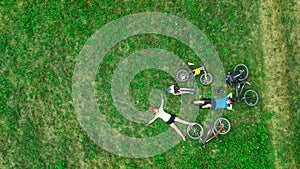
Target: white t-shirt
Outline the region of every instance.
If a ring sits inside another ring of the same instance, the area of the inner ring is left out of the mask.
[[[160,118],[164,121],[166,122],[169,121],[170,117],[171,119],[171,115],[167,113],[161,108],[160,108],[158,113],[156,113],[155,118],[155,119]]]
[[[180,93],[178,89],[178,91],[175,91],[175,85],[170,86],[167,90],[167,92],[173,94],[174,95],[178,95]]]

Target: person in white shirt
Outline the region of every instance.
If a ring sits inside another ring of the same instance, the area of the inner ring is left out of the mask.
[[[161,104],[159,108],[153,107],[151,109],[154,114],[155,112],[155,117],[149,122],[146,124],[147,126],[154,122],[157,118],[160,118],[173,128],[182,138],[185,142],[185,137],[182,133],[174,123],[175,122],[177,122],[191,126],[197,123],[192,123],[181,119],[177,117],[177,116],[173,114],[169,114],[167,113],[163,110],[164,102],[164,97],[162,94],[162,99]]]
[[[170,86],[167,90],[167,92],[172,94],[174,95],[189,94],[194,94],[195,90],[196,89],[188,88],[180,88],[180,87],[176,85],[174,85]]]

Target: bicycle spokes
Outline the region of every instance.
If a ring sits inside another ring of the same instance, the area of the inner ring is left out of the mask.
[[[223,118],[220,118],[216,120],[214,124],[214,129],[215,131],[220,133],[221,134],[227,134],[229,132],[230,128],[231,128],[230,123],[227,119]]]
[[[194,128],[190,130],[189,133],[194,137],[199,137],[200,135],[200,131],[198,129]]]
[[[180,82],[184,82],[188,80],[189,78],[189,72],[185,69],[180,69],[176,74],[176,79]]]
[[[204,72],[200,77],[200,82],[204,85],[208,85],[212,83],[213,78],[211,74],[207,72]]]
[[[243,98],[245,102],[248,106],[253,106],[257,105],[258,101],[259,101],[259,97],[257,92],[255,90],[251,89],[249,90],[248,90],[244,93],[244,97]]]
[[[196,124],[192,126],[188,126],[187,129],[187,133],[189,137],[195,140],[200,138],[201,137],[203,133],[203,129],[201,125],[200,124]]]
[[[247,79],[248,75],[248,69],[246,65],[244,64],[238,64],[234,67],[234,71],[238,71],[241,75],[238,79],[238,81],[243,81]]]

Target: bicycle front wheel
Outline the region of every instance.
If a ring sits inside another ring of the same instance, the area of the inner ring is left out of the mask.
[[[230,131],[231,127],[229,120],[228,120],[225,118],[218,118],[214,123],[214,129],[217,133],[218,131],[221,133],[218,133],[223,135],[226,134]]]
[[[237,80],[242,81],[243,81],[247,79],[248,75],[248,69],[246,65],[244,64],[238,64],[234,67],[234,71],[238,71],[236,70],[241,71],[243,72],[241,77]]]
[[[257,92],[258,91],[256,91],[252,89],[248,90],[244,93],[244,101],[246,105],[251,106],[249,107],[256,106],[258,104],[259,100],[259,96]]]
[[[187,126],[186,132],[190,138],[194,140],[198,140],[203,134],[203,128],[200,124],[196,123],[195,125],[191,126]]]
[[[206,86],[207,85],[211,84],[213,80],[213,78],[211,74],[209,73],[205,73],[200,76],[200,81],[202,84]]]

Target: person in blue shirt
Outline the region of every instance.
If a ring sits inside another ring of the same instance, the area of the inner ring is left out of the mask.
[[[199,101],[194,101],[190,103],[195,104],[200,104],[196,106],[196,107],[200,109],[209,108],[212,110],[216,110],[218,109],[225,108],[229,110],[232,110],[232,105],[234,102],[233,98],[232,97],[232,93],[230,93],[224,98],[215,99],[211,98],[204,98]]]

